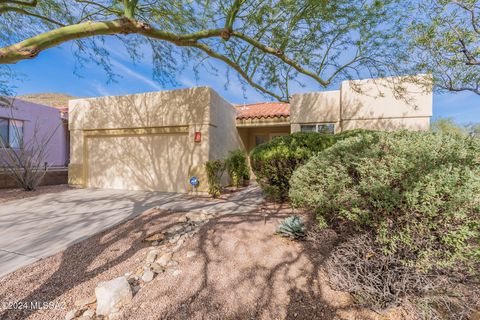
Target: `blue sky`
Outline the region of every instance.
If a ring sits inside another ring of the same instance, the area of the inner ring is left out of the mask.
[[[80,77],[74,73],[75,63],[71,53],[71,45],[67,44],[57,48],[53,48],[41,53],[36,59],[20,62],[13,66],[14,70],[22,75],[19,81],[15,82],[17,94],[51,92],[64,93],[76,96],[87,97],[109,95],[116,95],[204,85],[212,87],[231,103],[250,103],[268,100],[250,87],[243,88],[235,76],[231,76],[229,86],[225,86],[225,66],[215,61],[215,65],[219,70],[218,76],[204,71],[196,80],[192,71],[188,69],[177,75],[178,86],[163,86],[152,79],[152,73],[151,64],[146,60],[133,65],[127,54],[116,46],[112,53],[111,60],[120,78],[115,82],[107,83],[107,78],[102,68],[94,64],[87,65],[80,70]],[[480,96],[466,92],[460,93],[434,94],[433,109],[434,118],[443,117],[451,117],[460,123],[480,122]],[[322,90],[314,83],[308,80],[305,87],[297,87],[291,92],[308,92]]]

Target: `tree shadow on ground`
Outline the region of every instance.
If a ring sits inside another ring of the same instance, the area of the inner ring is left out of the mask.
[[[238,209],[232,214],[217,214],[199,229],[195,237],[190,238],[176,256],[184,275],[176,278],[167,273],[161,274],[153,282],[146,285],[134,299],[134,303],[124,309],[124,318],[130,319],[333,319],[339,309],[349,309],[344,296],[325,290],[325,280],[321,270],[325,259],[336,244],[337,238],[332,234],[317,234],[297,243],[274,235],[275,228],[282,219],[293,213],[287,205],[263,205],[254,211],[240,212],[241,205],[250,205],[247,200],[237,201]],[[0,319],[50,318],[63,318],[65,313],[72,308],[75,299],[90,296],[98,282],[112,279],[135,270],[141,264],[147,245],[141,241],[152,232],[165,230],[180,223],[178,218],[184,213],[162,210],[150,211],[70,247],[63,252],[21,269],[0,280],[3,287],[0,291],[0,301],[64,301],[68,304],[66,310],[5,310],[0,312]],[[194,261],[188,261],[185,257],[186,249],[196,252]],[[17,289],[23,283],[35,283],[34,290],[30,284],[23,290]],[[308,228],[312,228],[314,222],[310,221]]]

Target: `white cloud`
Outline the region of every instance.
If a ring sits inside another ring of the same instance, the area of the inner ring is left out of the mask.
[[[116,67],[121,72],[122,72],[127,75],[141,81],[141,82],[155,90],[159,91],[163,89],[161,86],[150,78],[128,67],[122,63],[117,60],[111,59],[111,61],[112,65]]]

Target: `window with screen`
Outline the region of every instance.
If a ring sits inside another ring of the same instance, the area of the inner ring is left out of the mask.
[[[334,134],[335,130],[335,125],[333,124],[310,124],[306,125],[302,125],[300,126],[301,132],[316,132],[324,134]]]

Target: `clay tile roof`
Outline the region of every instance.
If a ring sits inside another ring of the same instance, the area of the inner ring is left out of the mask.
[[[260,103],[245,105],[239,105],[235,106],[237,113],[237,119],[250,119],[267,118],[282,117],[286,117],[290,116],[290,106],[288,103],[276,102],[266,102],[264,103]]]

